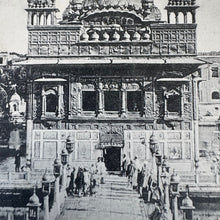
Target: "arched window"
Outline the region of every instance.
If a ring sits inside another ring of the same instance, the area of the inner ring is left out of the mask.
[[[51,25],[52,23],[52,19],[51,14],[48,14],[47,17],[47,23],[46,21],[47,25]]]
[[[218,77],[218,67],[212,67],[212,77]]]
[[[178,16],[179,16],[179,22],[180,24],[184,24],[184,15],[181,11]]]
[[[32,25],[37,25],[37,15],[35,13],[32,15],[31,24]]]
[[[58,108],[58,97],[55,91],[51,89],[47,91],[46,94],[46,112],[52,113],[56,113],[56,112]]]
[[[193,13],[189,12],[187,14],[187,23],[189,24],[193,23],[192,14]]]
[[[41,14],[39,20],[40,18],[39,23],[40,25],[44,25],[44,14]]]
[[[220,99],[220,93],[218,91],[214,91],[213,93],[212,91],[212,99]]]
[[[176,22],[176,17],[174,12],[171,12],[170,15],[170,24],[175,24]]]

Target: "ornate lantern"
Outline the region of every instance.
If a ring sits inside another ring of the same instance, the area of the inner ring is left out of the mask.
[[[74,142],[71,136],[69,135],[66,140],[66,148],[69,154],[73,152],[74,144]]]
[[[158,142],[154,134],[154,132],[150,137],[150,141],[149,141],[151,153],[153,154],[156,153],[157,149]]]
[[[53,165],[54,167],[53,173],[56,178],[60,176],[61,174],[61,163],[59,158],[56,158]]]
[[[65,147],[62,151],[61,156],[61,162],[63,166],[67,164],[68,160],[68,153],[66,148]]]
[[[181,210],[183,210],[183,214],[184,218],[182,219],[187,220],[192,220],[193,218],[193,210],[195,210],[195,207],[193,206],[193,202],[189,197],[189,186],[187,185],[186,197],[182,200],[182,205],[180,207]]]
[[[28,211],[28,219],[31,220],[39,220],[39,216],[40,208],[41,204],[40,204],[38,196],[36,194],[36,190],[34,187],[34,192],[32,196],[31,196],[27,205]]]
[[[162,164],[162,156],[159,150],[158,149],[155,155],[156,159],[156,162],[157,166],[161,166]]]
[[[47,173],[47,170],[46,170],[42,178],[42,192],[44,196],[49,195],[50,194],[50,190],[51,190],[49,177]]]
[[[171,174],[171,178],[170,181],[171,191],[173,195],[178,195],[179,193],[179,188],[180,178],[179,176],[175,171],[174,169],[172,176]]]

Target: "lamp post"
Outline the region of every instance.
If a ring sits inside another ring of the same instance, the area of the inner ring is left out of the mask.
[[[61,172],[61,163],[59,158],[57,157],[55,160],[53,165],[54,167],[53,173],[55,177],[55,183],[54,198],[55,206],[57,207],[57,211],[59,215],[60,213],[60,205],[59,190],[59,181],[60,177],[59,179]]]
[[[49,220],[49,195],[51,191],[50,183],[49,178],[47,174],[47,170],[46,170],[42,178],[42,185],[43,201],[43,209],[44,213],[43,218],[45,220]]]
[[[170,175],[168,171],[168,168],[166,162],[166,158],[164,155],[164,159],[162,165],[162,169],[161,178],[164,190],[164,212],[163,214],[165,219],[171,219],[172,214],[171,216],[170,204],[169,193],[170,179]]]
[[[183,212],[183,220],[193,220],[193,210],[195,210],[195,206],[194,208],[192,200],[189,197],[189,186],[187,186],[186,196],[182,201],[182,206],[181,204],[180,208]]]
[[[36,194],[36,190],[34,187],[34,191],[33,194],[29,199],[29,201],[27,205],[28,211],[28,219],[31,220],[39,220],[39,216],[40,208],[41,204],[40,204],[38,196]]]
[[[156,163],[157,169],[157,184],[159,187],[160,183],[160,167],[162,163],[162,157],[159,151],[158,144],[158,139],[157,141],[155,134],[154,136],[154,132],[150,137],[149,143],[150,145],[150,150],[152,154],[153,159],[153,163]]]
[[[180,179],[179,175],[174,171],[176,170],[174,170],[172,175],[171,176],[170,183],[172,199],[172,208],[173,216],[173,220],[177,220],[179,219],[178,214],[178,203],[177,198],[179,195],[179,185]]]
[[[61,156],[61,162],[63,166],[62,182],[62,188],[65,192],[66,188],[66,184],[67,186],[66,181],[66,167],[68,160],[68,153],[66,148],[65,147],[62,151]]]

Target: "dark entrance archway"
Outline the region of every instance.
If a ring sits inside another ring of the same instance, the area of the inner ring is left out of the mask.
[[[121,169],[121,148],[119,147],[107,147],[109,148],[105,148],[103,153],[105,164],[108,172],[109,171],[120,171]]]

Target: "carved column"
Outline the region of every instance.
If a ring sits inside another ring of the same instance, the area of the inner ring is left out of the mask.
[[[98,88],[98,116],[101,116],[102,115],[104,110],[103,101],[103,84],[100,82],[99,81]]]
[[[44,12],[44,23],[42,24],[47,25],[47,14],[48,13]]]
[[[184,12],[184,22],[186,25],[188,21],[187,20],[187,12]]]
[[[32,140],[33,121],[33,119],[33,88],[32,82],[29,82],[27,85],[27,115],[26,113],[27,120],[26,141],[26,149],[27,159],[29,159],[31,158]],[[31,72],[31,68],[29,71]]]
[[[28,14],[28,25],[32,25],[32,12],[29,11]]]
[[[168,23],[170,23],[170,14],[172,14],[168,11],[167,10],[167,15]]]
[[[81,83],[77,83],[77,108],[78,106],[77,111],[77,115],[81,115],[82,110],[81,97],[81,90],[82,86]]]
[[[122,101],[121,99],[122,103],[121,101],[122,104],[121,109],[121,117],[126,117],[126,86],[123,82],[122,84],[121,91],[121,97]]]
[[[177,11],[175,14],[176,24],[179,24],[179,13]]]
[[[196,23],[196,14],[195,10],[193,11],[192,12],[192,23]]]
[[[43,84],[42,89],[42,112],[41,117],[44,118],[45,117],[46,109],[46,96],[45,91],[45,87]]]
[[[39,25],[40,23],[40,15],[38,11],[37,14],[37,18],[36,25]]]
[[[153,109],[154,105],[153,92],[148,90],[148,89],[145,87],[149,85],[144,85],[143,94],[144,98],[143,96],[143,115],[145,115],[145,117],[150,118],[154,117],[153,116]]]
[[[197,78],[198,72],[194,73],[194,74],[192,82],[193,96],[193,123],[194,141],[194,155],[195,165],[196,173],[197,175],[197,171],[199,164],[198,166],[199,160],[199,131],[198,114],[198,76]]]
[[[62,117],[62,116],[64,112],[64,107],[63,96],[64,94],[63,89],[63,85],[59,85],[58,88],[58,117]]]

